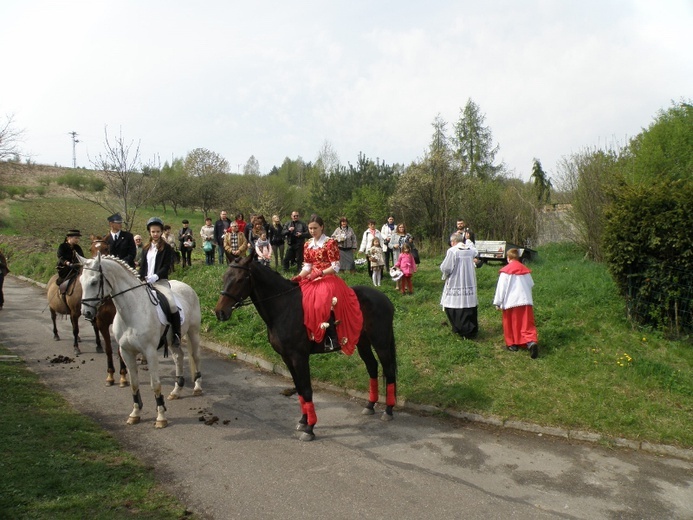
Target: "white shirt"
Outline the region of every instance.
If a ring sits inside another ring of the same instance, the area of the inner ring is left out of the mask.
[[[474,261],[477,251],[471,240],[468,244],[458,243],[448,249],[444,260],[440,267],[445,284],[440,303],[444,308],[472,308],[478,306],[476,271]]]
[[[158,250],[157,249],[156,244],[152,243],[147,253],[147,276],[151,276],[155,274],[155,263],[156,255]]]

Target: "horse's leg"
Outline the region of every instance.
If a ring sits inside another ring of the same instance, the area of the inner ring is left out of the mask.
[[[365,333],[363,333],[357,346],[359,355],[366,366],[367,371],[369,375],[369,394],[368,403],[361,413],[364,415],[373,415],[375,412],[374,408],[379,399],[378,376],[378,362],[373,354],[370,342]]]
[[[97,320],[93,320],[92,323],[94,331],[96,343],[96,353],[102,353],[105,351],[104,350],[101,343],[100,336],[100,331],[97,322]]]
[[[100,342],[98,340],[100,332],[103,337],[105,347],[105,351],[107,359],[107,374],[106,385],[111,387],[114,383],[114,374],[115,370],[113,362],[113,357],[112,346],[110,338],[109,326],[102,321],[97,313],[97,316],[93,323],[94,323],[94,328],[97,339],[97,353],[101,348]]]
[[[155,428],[159,429],[167,426],[168,422],[165,416],[166,408],[161,390],[161,385],[159,373],[159,362],[156,349],[154,348],[149,348],[146,355],[150,374],[150,382],[155,398],[157,406],[157,416],[155,424]]]
[[[188,337],[188,349],[190,368],[194,383],[193,395],[196,396],[202,395],[203,392],[201,384],[201,370],[200,347],[200,340],[199,329],[193,330],[188,329],[187,335]]]
[[[380,419],[388,421],[393,419],[393,409],[396,404],[396,361],[394,331],[391,328],[388,332],[387,345],[387,349],[376,349],[382,366],[386,384],[386,408],[385,412]]]
[[[120,378],[119,387],[123,388],[127,386],[128,382],[127,376],[128,370],[126,365],[118,349],[118,353],[120,364]]]
[[[132,411],[127,420],[127,424],[131,425],[138,424],[141,418],[140,416],[143,405],[139,389],[138,370],[137,371],[136,353],[119,349],[122,357],[129,371],[131,388],[134,402]]]
[[[74,338],[73,345],[74,355],[77,356],[81,354],[81,352],[78,344],[81,340],[79,336],[79,324],[78,322],[80,314],[78,313],[71,312],[70,316],[73,330],[73,334]]]
[[[185,379],[183,375],[183,352],[181,347],[177,347],[171,346],[170,349],[175,366],[176,380],[173,389],[166,399],[170,400],[179,399],[181,391],[185,384]]]
[[[295,384],[302,413],[302,416],[296,427],[297,430],[302,432],[298,438],[302,441],[310,441],[315,440],[314,427],[317,422],[317,417],[312,399],[313,395],[310,377],[310,370],[308,354],[303,355],[295,354],[293,358],[288,356],[284,356],[284,360],[292,375]]]
[[[53,327],[53,331],[54,337],[53,337],[55,341],[59,341],[60,339],[57,328],[56,320],[57,314],[56,316],[56,311],[51,308],[50,310]]]

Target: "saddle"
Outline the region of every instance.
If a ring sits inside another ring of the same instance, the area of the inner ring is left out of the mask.
[[[61,296],[65,297],[71,295],[74,288],[73,282],[74,282],[76,278],[75,276],[71,276],[64,280],[58,284],[59,288],[59,292]],[[68,290],[70,291],[68,294]]]

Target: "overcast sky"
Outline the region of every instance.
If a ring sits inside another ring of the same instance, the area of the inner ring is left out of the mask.
[[[77,166],[90,166],[89,160],[103,151],[105,126],[111,135],[121,132],[126,141],[140,142],[143,162],[159,156],[162,163],[201,146],[222,155],[236,172],[254,154],[264,174],[287,157],[314,161],[326,140],[338,154],[341,163],[355,162],[359,152],[386,162],[407,164],[424,155],[432,134],[431,122],[439,113],[452,129],[469,97],[479,106],[500,148],[499,157],[516,176],[527,179],[535,156],[552,177],[561,158],[590,147],[622,144],[651,123],[657,112],[693,95],[693,0],[474,1],[462,0],[238,1],[118,0],[58,1],[2,0],[0,42],[4,57],[0,94],[0,115],[14,115],[15,126],[25,130],[23,149],[41,164],[72,165],[72,131],[78,132]]]

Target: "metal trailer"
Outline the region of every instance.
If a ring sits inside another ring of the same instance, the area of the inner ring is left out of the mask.
[[[529,248],[523,247],[504,241],[477,240],[475,245],[478,253],[478,257],[483,264],[492,261],[497,261],[506,264],[507,262],[506,255],[508,250],[513,248],[518,249],[520,257],[520,261],[524,263],[525,261],[530,260],[536,256],[537,252]]]

